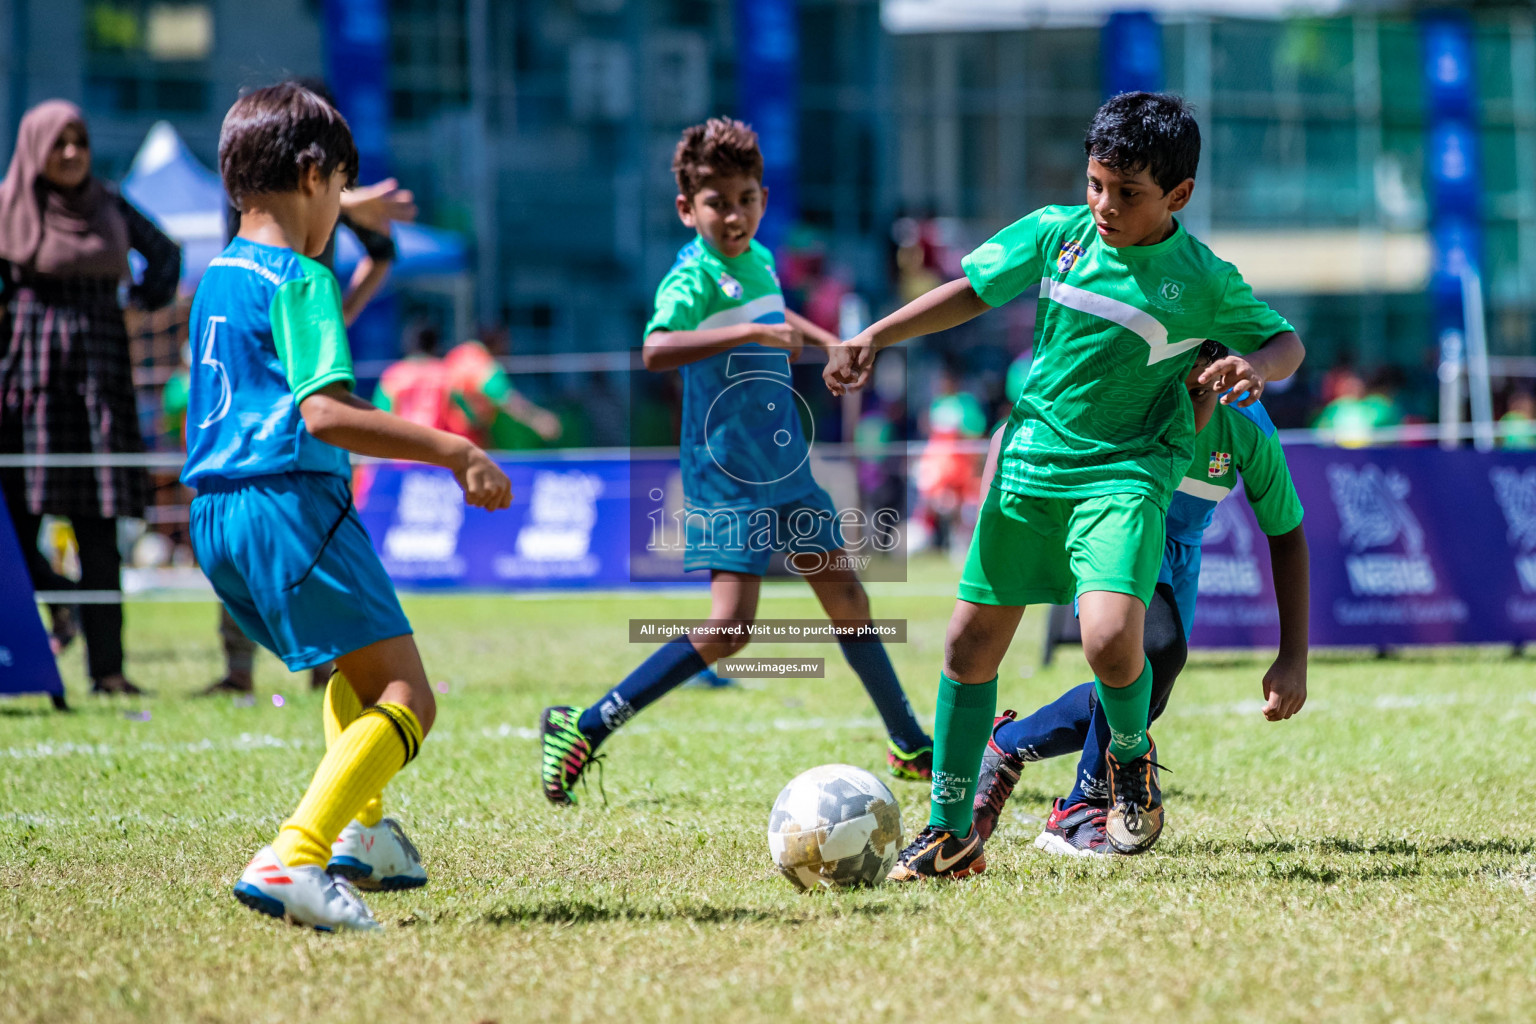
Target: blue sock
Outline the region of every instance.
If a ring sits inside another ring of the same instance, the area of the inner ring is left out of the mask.
[[[1105,753],[1110,742],[1110,729],[1102,709],[1095,698],[1092,703],[1092,716],[1091,725],[1087,732],[1078,764],[1073,788],[1067,798],[1068,805],[1084,802],[1099,804],[1107,804],[1109,793]]]
[[[890,738],[906,753],[913,753],[925,747],[931,747],[933,742],[917,720],[898,680],[883,644],[877,640],[841,640],[839,644],[847,660],[858,676],[880,715]]]
[[[599,701],[583,711],[577,726],[594,748],[636,713],[705,668],[705,663],[686,636],[679,636],[662,646]]]
[[[1005,751],[1013,751],[1025,761],[1035,761],[1076,752],[1083,749],[1096,703],[1094,699],[1094,683],[1085,683],[1071,689],[1056,700],[1023,719],[1005,724],[997,730],[993,740]]]

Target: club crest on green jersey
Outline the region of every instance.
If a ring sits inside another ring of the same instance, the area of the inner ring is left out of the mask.
[[[1210,455],[1208,467],[1208,477],[1215,478],[1226,475],[1231,470],[1232,460],[1231,453],[1226,452],[1212,451]]]
[[[718,283],[723,293],[732,300],[739,300],[744,294],[743,286],[729,274],[722,272]]]
[[[1167,305],[1174,306],[1179,302],[1185,287],[1183,283],[1169,278],[1163,278],[1158,290],[1158,297]]]
[[[1070,272],[1078,258],[1085,254],[1083,247],[1075,241],[1069,239],[1061,245],[1056,262],[1058,272],[1065,274]]]

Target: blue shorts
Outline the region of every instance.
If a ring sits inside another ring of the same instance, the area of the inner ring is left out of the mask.
[[[746,509],[692,509],[686,514],[684,571],[714,569],[764,576],[774,552],[824,554],[842,549],[843,541],[836,509],[825,490],[819,487],[801,498],[778,506]],[[797,564],[806,566],[815,559],[801,559]]]
[[[1169,584],[1174,593],[1175,606],[1179,613],[1186,643],[1191,635],[1196,607],[1201,561],[1201,546],[1188,544],[1171,539],[1165,539],[1164,555],[1159,570],[1157,584]],[[1074,614],[1078,614],[1077,601],[1074,599]]]
[[[291,473],[204,484],[191,506],[191,537],[194,553],[221,600],[248,637],[279,656],[291,672],[313,667],[376,642],[412,632],[390,581],[351,502],[348,480],[326,473]]]
[[[1201,545],[1166,539],[1163,561],[1159,571],[1158,582],[1170,584],[1174,592],[1175,602],[1187,641],[1192,631],[1197,602],[1197,595],[1201,564]]]

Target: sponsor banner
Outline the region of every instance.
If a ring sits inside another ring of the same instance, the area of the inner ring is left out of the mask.
[[[605,587],[629,585],[628,548],[629,464],[622,461],[533,461],[500,463],[514,486],[512,508],[492,513],[466,506],[452,473],[434,467],[381,463],[360,469],[357,491],[357,509],[388,572],[399,586],[407,588],[488,588],[517,589]]]
[[[1311,642],[1315,645],[1396,645],[1536,641],[1536,453],[1453,451],[1427,448],[1343,449],[1294,446],[1286,453],[1306,514],[1304,525],[1311,553]],[[1271,646],[1279,641],[1267,542],[1244,500],[1222,502],[1205,538],[1192,645],[1212,647]]]

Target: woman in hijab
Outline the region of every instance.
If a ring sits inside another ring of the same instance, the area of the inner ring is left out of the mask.
[[[173,300],[180,273],[180,248],[91,171],[90,141],[82,112],[74,104],[52,99],[31,109],[21,121],[16,145],[0,195],[0,453],[37,455],[134,453],[143,451],[119,288],[129,275],[128,250],[136,250],[148,263],[140,283],[128,288],[128,301],[152,310]],[[116,517],[143,515],[149,483],[142,467],[30,467],[0,471],[5,501],[25,554],[35,590],[60,590],[76,586],[54,573],[36,545],[42,515],[68,517],[78,542],[82,590],[120,590]],[[94,693],[141,693],[123,674],[121,604],[85,604],[80,613]],[[53,613],[56,650],[71,639],[74,629],[66,610],[55,606]]]

